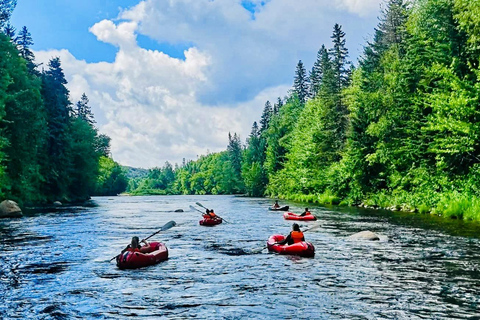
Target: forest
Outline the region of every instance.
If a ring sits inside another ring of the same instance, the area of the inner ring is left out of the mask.
[[[345,35],[340,24],[334,24],[331,43],[320,45],[315,62],[308,72],[301,60],[297,64],[292,88],[288,95],[273,102],[266,101],[260,120],[252,125],[251,132],[244,144],[238,135],[230,132],[227,150],[202,156],[195,161],[187,161],[175,166],[167,162],[164,166],[151,169],[145,178],[130,179],[127,189],[130,194],[243,194],[325,204],[339,204],[437,214],[445,217],[480,220],[480,85],[479,81],[480,25],[480,0],[390,0],[385,3],[372,39],[365,44],[362,56],[356,65],[349,61]]]
[[[384,3],[377,27],[372,32],[373,38],[365,44],[361,58],[355,63],[349,61],[346,35],[339,23],[334,25],[330,43],[320,44],[314,65],[307,68],[300,60],[295,68],[293,86],[286,96],[265,103],[260,119],[252,124],[250,135],[243,142],[237,133],[228,133],[228,144],[225,151],[205,155],[173,165],[169,163],[129,177],[127,170],[110,157],[110,137],[99,133],[86,94],[76,103],[71,103],[60,59],[54,56],[47,65],[38,66],[31,48],[34,42],[26,26],[17,30],[8,22],[17,0],[5,0],[0,4],[0,196],[26,205],[56,201],[76,202],[87,199],[92,195],[115,195],[125,191],[132,195],[155,194],[242,194],[325,204],[339,204],[436,214],[452,218],[480,220],[480,69],[480,0],[389,0]]]
[[[120,166],[110,158],[110,138],[98,132],[87,95],[83,94],[79,102],[71,103],[67,83],[59,57],[52,57],[46,66],[37,64],[31,48],[34,42],[26,25],[17,31],[10,23],[10,17],[16,5],[16,0],[2,0],[0,4],[0,69],[0,198],[14,200],[23,206],[47,204],[57,201],[72,203],[86,200],[95,194],[116,194],[126,187],[127,182]]]

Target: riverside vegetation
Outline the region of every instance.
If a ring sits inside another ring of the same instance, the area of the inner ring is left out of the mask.
[[[30,46],[34,43],[27,28],[23,27],[18,34],[8,20],[17,0],[5,0],[0,3],[0,101],[0,196],[26,203],[82,200],[93,194],[110,195],[126,191],[132,194],[245,194],[253,196],[268,196],[316,203],[359,205],[433,213],[448,217],[480,220],[480,86],[479,82],[480,32],[480,0],[389,0],[385,2],[379,23],[356,66],[349,62],[345,34],[339,24],[334,25],[331,45],[321,45],[316,60],[308,74],[302,60],[297,63],[293,87],[287,96],[265,104],[260,121],[253,123],[251,133],[244,144],[236,133],[230,135],[226,151],[205,155],[196,160],[150,169],[146,176],[127,179],[125,169],[108,157],[110,137],[97,133],[86,95],[72,106],[59,58],[52,58],[43,71],[39,73]]]
[[[367,43],[356,68],[349,62],[344,31],[338,23],[334,27],[331,47],[321,46],[312,69],[308,74],[302,62],[297,64],[293,88],[288,95],[272,104],[267,100],[260,121],[254,123],[244,146],[237,134],[229,135],[228,150],[203,156],[196,161],[188,161],[174,167],[170,164],[150,170],[146,177],[130,180],[127,191],[133,194],[217,194],[246,193],[252,196],[267,196],[326,204],[348,204],[433,213],[447,217],[480,220],[480,85],[479,81],[480,33],[480,0],[420,0],[414,1],[390,0],[385,3],[372,41]]]
[[[0,1],[0,71],[0,197],[14,200],[23,205],[50,203],[57,200],[69,202],[85,201],[93,194],[117,194],[112,185],[125,185],[119,189],[124,189],[127,182],[117,178],[120,166],[108,158],[110,138],[103,134],[99,134],[89,105],[88,97],[84,94],[76,104],[71,104],[65,78],[59,57],[54,57],[39,71],[31,48],[33,40],[26,26],[18,32],[8,21],[16,5],[16,0]]]

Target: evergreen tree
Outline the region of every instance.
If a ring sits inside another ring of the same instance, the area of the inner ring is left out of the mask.
[[[235,132],[233,136],[229,133],[228,137],[229,139],[229,143],[227,148],[228,158],[231,165],[233,177],[232,177],[237,183],[234,192],[237,193],[243,191],[243,185],[241,177],[242,157],[242,148],[240,138]]]
[[[9,23],[7,23],[4,29],[4,32],[6,36],[10,38],[12,42],[15,42],[16,37],[15,36],[16,32],[16,28]]]
[[[1,187],[8,197],[24,203],[31,203],[42,199],[43,193],[40,187],[41,175],[39,171],[40,165],[40,157],[44,148],[46,137],[46,118],[40,93],[41,84],[38,78],[28,74],[25,62],[18,54],[17,50],[6,36],[1,33],[0,38],[0,69],[4,78],[1,82],[7,85],[2,89],[0,83],[0,102],[3,121],[0,125],[2,139],[0,143],[1,151],[6,154],[6,159],[3,163],[6,167],[6,175]]]
[[[276,104],[275,102],[274,104],[273,111],[273,115],[277,115],[278,114],[280,109],[283,105],[283,102],[281,98],[279,97],[278,96]]]
[[[261,127],[260,128],[260,132],[262,132],[266,130],[268,128],[271,117],[272,117],[273,111],[271,104],[269,101],[267,101],[263,110],[260,122]]]
[[[0,0],[0,29],[2,29],[3,31],[4,26],[9,22],[11,15],[17,3],[17,0]]]
[[[334,71],[334,75],[336,79],[337,92],[340,92],[344,88],[345,88],[348,82],[348,67],[349,63],[347,60],[348,54],[348,50],[345,46],[345,32],[341,31],[341,27],[339,24],[335,24],[333,34],[331,37],[333,42],[333,48],[330,49],[330,54],[332,58],[332,66]]]
[[[303,104],[305,103],[308,96],[309,87],[308,84],[309,81],[306,72],[305,68],[301,60],[299,60],[296,69],[294,81],[294,92],[298,97],[299,101]]]
[[[95,122],[90,106],[89,105],[88,106],[89,100],[85,93],[83,93],[80,100],[77,102],[76,107],[74,112],[77,117],[90,124],[93,125]]]
[[[30,49],[30,47],[34,44],[31,35],[26,26],[24,26],[19,33],[15,41],[17,44],[18,49],[22,57],[29,62],[33,62],[34,58],[34,54],[33,53]]]
[[[386,9],[382,9],[382,15],[377,29],[374,29],[379,32],[379,45],[382,51],[393,45],[400,46],[403,42],[406,36],[405,24],[407,20],[407,2],[404,0],[389,0],[386,5]]]
[[[68,175],[71,165],[71,159],[68,154],[70,146],[70,139],[68,129],[70,122],[71,104],[69,98],[69,92],[65,85],[67,83],[61,65],[60,59],[57,57],[51,59],[48,64],[49,69],[45,71],[42,76],[43,83],[42,94],[47,112],[47,119],[48,123],[47,127],[48,133],[47,150],[47,158],[45,162],[44,173],[46,185],[45,189],[48,195],[55,198],[60,199],[66,196],[68,192],[69,180]]]
[[[314,64],[310,73],[310,97],[314,98],[317,94],[320,89],[320,87],[322,83],[324,70],[323,69],[322,62],[326,56],[327,58],[328,56],[327,51],[324,45],[322,45],[317,54],[317,58]]]

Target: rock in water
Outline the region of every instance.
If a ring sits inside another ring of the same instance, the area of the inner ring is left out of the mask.
[[[177,209],[173,212],[184,212],[184,210],[182,209]]]
[[[62,203],[60,201],[56,201],[52,204],[54,204],[54,206],[62,206]]]
[[[363,240],[376,241],[380,240],[379,236],[376,234],[370,231],[362,231],[357,233],[356,233],[348,237],[348,239],[355,240]]]
[[[20,208],[17,203],[11,200],[5,200],[0,203],[0,218],[15,217],[20,217],[22,216],[22,212]]]

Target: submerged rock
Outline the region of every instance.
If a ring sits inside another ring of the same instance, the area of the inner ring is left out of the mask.
[[[376,241],[380,240],[380,237],[376,234],[370,231],[362,231],[360,232],[359,232],[349,236],[348,239],[355,240],[363,240]]]
[[[182,209],[177,209],[173,212],[184,212],[184,210]]]
[[[22,212],[20,208],[17,203],[11,200],[5,200],[0,203],[0,218],[15,217],[20,217],[22,216]]]

